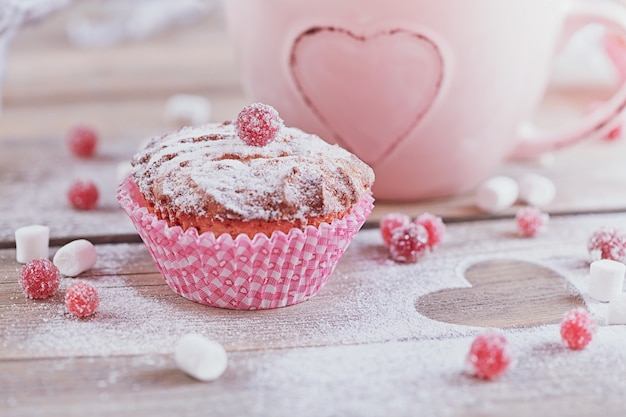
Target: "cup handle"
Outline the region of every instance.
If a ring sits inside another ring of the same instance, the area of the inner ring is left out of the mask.
[[[606,135],[620,123],[626,107],[626,82],[623,82],[615,94],[594,111],[583,117],[572,124],[555,130],[545,131],[537,130],[531,125],[525,125],[518,133],[517,145],[510,156],[514,158],[528,158],[572,144],[582,140],[602,137]],[[568,37],[585,25],[592,23],[602,24],[608,29],[614,30],[626,38],[626,8],[619,4],[611,2],[604,2],[574,1],[569,11],[563,31],[563,35]]]

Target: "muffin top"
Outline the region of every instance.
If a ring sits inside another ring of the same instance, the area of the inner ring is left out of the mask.
[[[315,135],[305,133],[298,129],[283,127],[271,142],[263,146],[250,146],[240,139],[232,121],[196,127],[188,127],[152,140],[133,159],[133,178],[147,202],[158,211],[224,220],[296,221],[306,224],[308,218],[329,216],[346,212],[366,194],[370,191],[374,178],[373,170],[351,153],[336,145],[330,145]]]

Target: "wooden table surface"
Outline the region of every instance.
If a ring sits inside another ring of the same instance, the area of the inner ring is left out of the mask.
[[[441,200],[399,205],[379,202],[369,221],[355,239],[326,286],[317,296],[299,305],[270,311],[242,312],[205,307],[180,298],[166,286],[139,237],[115,200],[117,164],[128,160],[145,138],[177,128],[164,115],[165,101],[174,93],[202,94],[212,102],[212,121],[231,119],[248,100],[240,87],[234,56],[219,13],[213,13],[200,24],[104,49],[81,49],[68,44],[63,32],[68,13],[61,13],[41,24],[22,31],[11,45],[4,82],[0,138],[0,416],[78,415],[157,416],[188,415],[372,416],[387,415],[623,415],[626,365],[626,328],[605,325],[606,305],[588,297],[588,237],[596,230],[605,226],[626,228],[626,140],[590,141],[557,153],[542,161],[508,162],[497,171],[515,177],[531,171],[550,176],[557,185],[557,199],[545,209],[552,215],[548,231],[534,239],[517,236],[513,216],[519,205],[495,216],[484,215],[473,207],[471,194]],[[63,290],[76,279],[64,278],[59,293],[44,302],[25,299],[17,282],[21,265],[15,261],[14,229],[31,224],[47,224],[51,230],[51,257],[64,242],[83,237],[95,242],[99,258],[94,268],[78,277],[95,285],[102,297],[99,312],[92,319],[76,320],[63,311]],[[389,260],[376,227],[381,216],[393,210],[415,215],[427,210],[443,217],[449,226],[443,244],[416,265],[399,265]],[[225,345],[230,363],[223,377],[211,383],[197,382],[177,369],[171,353],[177,340],[188,332],[198,332]],[[487,327],[505,334],[516,354],[516,364],[502,378],[489,382],[474,378],[465,371],[464,360],[473,338]],[[600,325],[592,343],[583,351],[570,351],[561,343],[558,324],[564,312],[576,306],[587,306]],[[606,92],[561,91],[550,94],[536,118],[547,125],[559,123],[579,113],[590,100],[606,96]],[[95,126],[102,138],[95,160],[74,159],[64,145],[66,130],[78,123]],[[79,176],[93,179],[102,191],[98,209],[86,212],[73,211],[64,196],[71,181]]]

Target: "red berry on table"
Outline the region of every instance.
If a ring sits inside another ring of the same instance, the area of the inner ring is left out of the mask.
[[[22,267],[19,279],[19,283],[24,293],[28,298],[37,299],[45,299],[51,297],[57,290],[60,284],[60,274],[58,269],[51,261],[46,258],[41,258],[30,261]]]
[[[507,370],[513,359],[512,351],[505,337],[493,331],[487,331],[478,335],[473,342],[468,353],[466,360],[472,374],[480,378],[491,380],[501,375]]]
[[[530,206],[518,210],[516,214],[516,221],[518,230],[522,236],[529,237],[533,237],[537,235],[545,229],[549,221],[549,216],[547,213],[543,213],[540,209]]]
[[[73,155],[82,158],[90,158],[94,156],[96,147],[98,142],[98,136],[94,129],[86,126],[74,126],[69,132],[67,142],[69,148]]]
[[[608,259],[620,262],[626,261],[626,233],[620,230],[613,228],[603,228],[593,233],[588,242],[588,250],[591,256],[592,260]]]
[[[583,349],[591,340],[596,329],[596,323],[588,311],[582,308],[576,308],[565,313],[565,314],[561,323],[560,332],[562,338],[569,348],[575,350]]]
[[[240,112],[235,123],[237,134],[246,144],[253,146],[264,146],[273,141],[283,125],[283,121],[276,110],[271,106],[261,103],[254,103],[243,108]]]
[[[604,138],[607,141],[613,141],[619,139],[622,135],[623,131],[623,127],[624,126],[620,125],[619,126],[610,131]]]
[[[416,218],[414,222],[423,226],[427,231],[429,236],[428,240],[428,244],[429,248],[433,249],[439,245],[443,239],[445,232],[446,228],[443,220],[439,217],[427,212],[425,212]]]
[[[410,217],[404,214],[394,212],[386,215],[381,219],[379,225],[383,241],[386,246],[389,246],[393,232],[397,228],[401,226],[407,226],[410,222]]]
[[[88,210],[92,209],[96,206],[99,196],[99,192],[97,187],[93,182],[85,180],[76,180],[70,187],[68,194],[68,199],[72,207],[79,210]]]
[[[95,288],[90,284],[81,281],[73,284],[66,290],[65,299],[65,304],[68,311],[78,318],[83,318],[94,314],[99,306],[99,295]]]
[[[415,223],[410,223],[404,226],[401,226],[395,229],[390,240],[389,253],[392,259],[397,262],[408,263],[414,263],[426,255],[428,248],[428,232],[424,227]]]

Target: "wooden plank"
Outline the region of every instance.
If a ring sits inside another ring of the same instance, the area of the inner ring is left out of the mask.
[[[464,288],[443,289],[426,295],[416,301],[416,310],[426,316],[439,321],[487,327],[505,328],[533,327],[547,323],[560,323],[564,312],[584,305],[582,297],[572,291],[567,282],[559,273],[544,267],[526,262],[511,260],[482,261],[466,269],[465,276],[472,286],[471,290]],[[519,294],[525,292],[528,287],[533,288],[535,296],[519,302]],[[455,310],[459,313],[452,315],[449,313]],[[510,280],[513,275],[516,280]]]
[[[128,153],[116,146],[103,144],[98,157],[91,160],[82,161],[72,157],[60,137],[50,141],[28,142],[15,141],[3,143],[0,155],[0,188],[4,197],[0,200],[0,233],[2,242],[14,242],[14,231],[19,227],[32,224],[42,224],[50,226],[52,240],[60,239],[64,240],[80,237],[91,237],[135,234],[132,225],[119,206],[115,198],[115,190],[117,186],[116,167],[118,162],[129,159]],[[86,211],[75,210],[70,207],[67,197],[67,192],[72,182],[79,178],[93,180],[99,188],[100,197],[97,209]]]
[[[71,45],[64,38],[64,26],[72,13],[84,12],[84,6],[58,14],[38,25],[29,27],[18,33],[9,50],[4,81],[4,101],[6,105],[30,103],[61,103],[69,101],[88,101],[121,97],[152,97],[169,93],[232,89],[240,86],[232,47],[229,42],[221,15],[216,12],[199,22],[180,30],[170,30],[142,41],[127,41],[109,48],[82,48]]]
[[[88,355],[136,354],[162,351],[186,331],[209,332],[229,348],[239,350],[374,343],[390,340],[419,340],[472,334],[479,327],[525,327],[549,323],[573,305],[552,302],[565,294],[579,294],[599,318],[607,305],[590,301],[586,295],[588,272],[586,239],[597,228],[607,225],[626,228],[625,215],[606,215],[559,218],[554,220],[550,232],[535,239],[519,238],[514,232],[512,221],[505,220],[451,225],[448,237],[442,246],[417,264],[401,265],[389,260],[377,230],[362,231],[351,245],[328,283],[317,296],[306,302],[286,308],[256,312],[234,311],[211,308],[187,301],[170,291],[156,270],[142,244],[97,245],[100,258],[95,268],[81,278],[93,283],[101,294],[101,311],[93,320],[75,321],[63,313],[62,291],[51,300],[37,301],[25,299],[17,283],[20,265],[14,260],[14,249],[0,250],[0,326],[4,331],[0,359],[77,356]],[[481,268],[481,277],[497,276],[489,285],[489,291],[471,290],[472,277],[464,275],[473,267]],[[456,294],[465,289],[469,303],[480,304],[485,314],[465,309],[453,301]],[[427,310],[415,305],[440,292],[457,288]],[[523,263],[529,263],[548,268],[528,282],[524,280],[530,269]],[[72,283],[74,279],[63,279],[62,290]],[[487,312],[501,316],[495,323]],[[124,342],[111,343],[115,338]]]
[[[4,416],[47,415],[131,415],[148,414],[158,416],[210,414],[214,416],[242,415],[309,416],[344,415],[448,415],[470,416],[491,415],[529,416],[538,414],[571,416],[618,415],[623,411],[622,393],[624,365],[617,345],[613,343],[612,350],[592,347],[576,354],[557,344],[540,341],[539,332],[525,339],[513,336],[512,341],[519,355],[516,366],[499,380],[487,382],[469,377],[463,370],[463,360],[471,339],[440,341],[408,341],[362,346],[356,345],[261,351],[229,351],[230,365],[221,379],[211,383],[198,383],[176,369],[170,353],[120,357],[93,357],[27,361],[0,361],[0,388],[4,394],[0,408]],[[608,353],[608,358],[593,354]]]
[[[561,344],[557,323],[503,331],[515,350],[518,364],[499,380],[489,383],[467,376],[462,363],[475,333],[495,323],[457,320],[468,312],[458,309],[449,300],[441,299],[439,317],[428,317],[416,311],[416,300],[447,288],[471,288],[464,272],[479,264],[483,277],[498,274],[489,286],[498,286],[500,292],[486,292],[492,298],[483,305],[488,311],[506,303],[518,308],[500,310],[503,323],[526,323],[529,318],[542,316],[535,303],[544,300],[545,308],[556,311],[549,294],[539,290],[546,282],[561,279],[582,297],[601,325],[606,305],[587,298],[588,260],[585,244],[590,233],[602,226],[626,227],[626,216],[618,214],[555,217],[546,233],[534,239],[517,237],[512,220],[477,221],[450,225],[444,244],[417,264],[401,265],[390,262],[376,230],[360,231],[328,283],[318,295],[303,304],[269,311],[241,312],[209,308],[182,299],[163,284],[142,244],[97,245],[99,260],[95,268],[79,278],[95,284],[102,298],[99,313],[90,320],[76,320],[63,313],[61,292],[48,301],[25,300],[16,282],[19,269],[13,249],[0,250],[0,409],[3,415],[79,415],[88,411],[93,415],[150,413],[157,416],[179,412],[202,413],[209,407],[213,415],[382,415],[412,415],[416,409],[430,415],[526,415],[540,411],[547,415],[586,415],[615,412],[621,406],[626,364],[622,361],[624,326],[601,326],[592,343],[582,352],[571,352]],[[177,371],[170,355],[178,338],[188,332],[198,332],[221,342],[229,352],[230,366],[223,377],[210,385],[196,382]],[[520,261],[541,265],[551,271],[523,286],[518,282],[524,274]],[[63,289],[75,279],[64,279]],[[506,298],[496,294],[515,294]]]
[[[58,104],[30,104],[26,106],[5,105],[0,116],[0,152],[4,153],[4,141],[39,141],[52,138],[61,142],[70,128],[78,124],[93,126],[98,132],[103,142],[123,142],[132,142],[137,145],[144,139],[156,135],[160,135],[181,127],[166,117],[166,103],[170,96],[166,95],[149,98],[121,98],[109,101],[103,100],[74,102]],[[199,90],[191,92],[206,98],[212,103],[211,120],[216,121],[230,120],[234,119],[243,105],[250,103],[240,90],[219,91]],[[172,90],[171,94],[176,94],[181,92]]]

